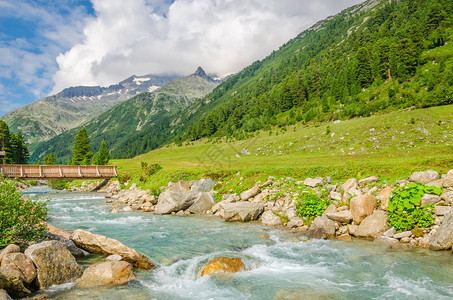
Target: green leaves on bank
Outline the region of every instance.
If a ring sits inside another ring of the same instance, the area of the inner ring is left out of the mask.
[[[417,226],[421,228],[425,228],[431,226],[434,222],[434,217],[432,213],[434,208],[434,205],[421,205],[423,195],[428,194],[434,194],[439,195],[442,193],[442,189],[432,186],[425,186],[424,184],[416,183],[410,183],[399,188],[394,191],[392,196],[389,201],[388,208],[388,218],[389,226],[394,226],[397,231],[404,231],[411,230]]]

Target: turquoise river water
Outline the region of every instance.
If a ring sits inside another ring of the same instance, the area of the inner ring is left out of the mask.
[[[425,250],[391,250],[367,241],[342,242],[333,240],[308,240],[304,234],[297,235],[276,229],[266,228],[259,223],[227,223],[214,217],[188,217],[160,216],[139,212],[110,214],[111,206],[106,204],[102,194],[76,193],[56,193],[45,187],[33,187],[23,193],[50,197],[50,223],[65,230],[84,229],[114,238],[148,256],[157,267],[151,271],[136,271],[138,280],[126,285],[112,288],[78,289],[73,283],[55,286],[46,291],[54,299],[453,299],[453,251],[439,253]],[[216,256],[238,257],[244,261],[248,270],[233,275],[220,277],[200,276],[202,266]],[[85,266],[104,258],[91,255],[78,262]]]

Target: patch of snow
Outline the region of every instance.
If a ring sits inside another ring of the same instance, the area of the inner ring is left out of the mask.
[[[133,81],[135,84],[140,85],[144,82],[148,81],[151,79],[149,78],[134,78]]]
[[[147,89],[149,90],[147,91],[152,92],[159,88],[159,86],[153,86],[155,85],[151,86]]]

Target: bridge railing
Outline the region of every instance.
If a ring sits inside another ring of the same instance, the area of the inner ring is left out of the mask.
[[[7,177],[23,179],[87,179],[110,178],[115,177],[118,175],[116,166],[88,166],[66,165],[0,165],[0,173]]]

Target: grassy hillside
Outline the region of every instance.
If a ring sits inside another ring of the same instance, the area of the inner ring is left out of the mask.
[[[357,118],[342,122],[319,123],[310,125],[297,124],[281,128],[275,127],[270,131],[260,131],[253,137],[244,141],[225,142],[225,138],[192,142],[179,147],[174,144],[127,160],[115,160],[111,163],[119,166],[120,171],[139,185],[156,191],[168,182],[182,179],[189,180],[205,176],[224,181],[230,180],[231,184],[227,186],[237,193],[250,187],[258,180],[264,181],[268,176],[291,177],[298,180],[311,176],[332,176],[335,182],[352,177],[380,176],[382,180],[394,183],[398,179],[407,178],[413,171],[431,168],[444,172],[453,167],[453,105],[438,107],[414,110],[402,110],[366,118]],[[141,161],[150,164],[158,163],[164,168],[152,176],[145,176],[141,169]],[[235,175],[240,171],[240,176]]]

